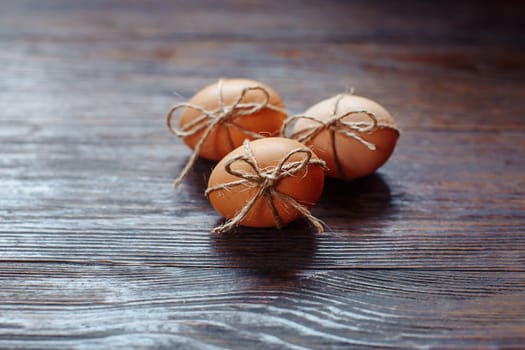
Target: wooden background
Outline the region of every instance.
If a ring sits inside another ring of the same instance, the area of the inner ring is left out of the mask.
[[[128,1],[10,0],[0,2],[0,348],[33,349],[155,348],[162,349],[338,349],[361,348],[440,349],[521,349],[525,347],[525,38],[523,2],[391,1]],[[300,113],[313,103],[350,87],[388,107],[404,129],[394,156],[376,175],[351,183],[328,180],[322,199],[312,212],[328,225],[327,233],[317,236],[301,220],[282,231],[246,229],[220,236],[209,233],[221,220],[202,194],[212,162],[200,161],[177,192],[171,186],[191,152],[165,128],[165,115],[171,105],[180,101],[175,92],[187,98],[219,77],[250,77],[270,84],[281,94],[292,113]]]

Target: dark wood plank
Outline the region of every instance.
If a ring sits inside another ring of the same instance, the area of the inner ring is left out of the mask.
[[[102,266],[46,265],[44,270],[33,264],[3,264],[0,276],[3,287],[0,291],[0,343],[8,347],[70,348],[80,346],[87,349],[101,347],[148,347],[154,344],[164,348],[178,346],[190,349],[203,347],[241,349],[260,346],[272,349],[303,349],[320,348],[345,349],[351,346],[362,348],[468,348],[489,347],[519,348],[525,341],[525,302],[522,291],[525,286],[525,273],[458,273],[427,271],[309,271],[293,275],[259,274],[239,269],[184,269],[160,267],[116,267],[109,269]]]
[[[108,40],[115,41],[123,37],[144,40],[195,40],[264,42],[268,41],[311,42],[372,42],[410,44],[453,44],[470,45],[491,44],[501,46],[523,47],[525,41],[518,35],[523,26],[521,11],[524,5],[519,1],[506,1],[500,6],[487,1],[459,1],[445,0],[438,3],[418,2],[404,0],[393,4],[388,1],[377,1],[372,4],[364,0],[358,1],[327,0],[321,3],[310,1],[263,2],[259,0],[218,2],[211,0],[191,1],[187,0],[168,2],[163,1],[119,0],[108,4],[103,0],[84,1],[78,0],[47,0],[43,3],[32,0],[7,0],[2,2],[3,24],[3,33],[6,39],[17,38],[22,34],[35,39],[52,39],[61,40],[71,38],[90,41]]]
[[[204,198],[205,178],[214,164],[201,161],[186,183],[177,192],[172,189],[171,182],[190,153],[159,124],[144,120],[140,127],[109,125],[85,117],[62,123],[61,129],[38,131],[28,140],[15,138],[3,145],[3,160],[11,166],[3,167],[3,221],[2,260],[108,260],[117,263],[145,263],[184,266],[242,266],[243,251],[265,253],[253,255],[253,259],[279,266],[288,261],[289,248],[313,267],[392,267],[491,269],[524,270],[525,239],[523,232],[525,218],[522,201],[524,165],[516,146],[523,148],[524,140],[520,132],[500,132],[497,137],[487,133],[405,131],[396,155],[380,174],[351,184],[328,180],[324,196],[314,211],[328,226],[327,234],[316,236],[304,233],[308,228],[300,223],[281,233],[243,229],[238,235],[214,236],[208,232],[221,220]],[[75,143],[70,130],[82,130]],[[114,136],[106,139],[104,133]],[[269,253],[274,259],[266,260]]]
[[[525,78],[524,3],[459,2],[273,1],[124,1],[8,0],[0,3],[0,317],[0,348],[205,348],[336,349],[359,348],[472,349],[521,348],[525,342],[525,161]],[[330,180],[314,213],[327,224],[327,234],[315,235],[304,222],[296,222],[283,231],[241,229],[235,234],[216,236],[209,231],[221,221],[202,194],[212,162],[200,161],[177,192],[170,185],[191,153],[166,130],[164,116],[170,106],[191,94],[221,76],[242,76],[259,79],[275,87],[293,113],[301,112],[311,104],[350,87],[384,104],[402,125],[403,133],[393,158],[378,174],[349,184]]]

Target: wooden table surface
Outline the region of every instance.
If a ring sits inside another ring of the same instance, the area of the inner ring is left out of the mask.
[[[316,1],[126,1],[10,0],[0,2],[0,348],[33,349],[157,348],[168,349],[331,349],[366,348],[433,349],[524,349],[525,343],[525,47],[522,2]],[[393,157],[377,174],[351,183],[328,180],[322,198],[312,212],[327,224],[327,233],[315,234],[303,220],[280,231],[243,228],[232,234],[214,235],[209,230],[222,221],[203,195],[212,162],[199,161],[177,192],[171,186],[191,152],[165,128],[165,115],[171,106],[221,77],[250,77],[274,86],[292,113],[300,113],[312,104],[348,88],[381,102],[398,119],[403,132]]]

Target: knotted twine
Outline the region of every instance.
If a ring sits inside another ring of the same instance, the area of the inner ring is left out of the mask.
[[[179,176],[174,182],[174,186],[178,187],[197,159],[200,153],[201,148],[210,135],[214,128],[220,126],[235,128],[249,137],[256,139],[265,137],[265,136],[242,127],[234,123],[237,118],[254,114],[266,108],[287,115],[287,112],[283,109],[270,103],[270,94],[263,86],[259,85],[244,87],[237,99],[230,105],[225,104],[223,98],[223,79],[219,79],[217,86],[218,90],[218,107],[213,110],[208,110],[198,105],[187,102],[179,103],[172,107],[167,116],[167,124],[172,133],[181,138],[196,135],[202,131],[204,132],[195,146],[192,154]],[[182,108],[188,108],[200,112],[199,116],[183,126],[179,129],[173,126],[172,121],[176,111]],[[264,98],[262,102],[250,102],[246,103],[242,102],[243,98],[251,91],[260,91]],[[231,149],[235,148],[229,132],[227,132],[228,141]]]
[[[286,119],[281,127],[280,132],[282,136],[292,138],[302,143],[306,144],[311,141],[318,135],[325,130],[329,131],[331,143],[331,148],[338,174],[343,178],[347,177],[345,176],[336,148],[335,137],[336,133],[352,138],[356,140],[372,151],[376,150],[375,144],[365,140],[358,133],[371,133],[380,128],[386,127],[399,130],[392,124],[379,123],[378,118],[371,112],[364,110],[360,110],[350,111],[343,114],[338,114],[338,109],[340,102],[347,94],[339,94],[336,98],[330,116],[327,120],[320,120],[314,117],[306,115],[295,115]],[[286,129],[293,123],[301,119],[309,120],[316,123],[311,125],[288,136],[286,136]],[[369,120],[361,121],[357,121],[345,120],[345,118],[358,114],[367,116]]]
[[[320,232],[324,231],[323,227],[319,219],[315,218],[307,208],[289,195],[277,189],[277,185],[284,179],[295,175],[312,165],[319,165],[326,171],[325,162],[319,159],[312,159],[313,152],[307,147],[302,147],[291,150],[285,157],[283,157],[277,166],[271,169],[264,169],[260,168],[252,151],[248,140],[244,140],[243,145],[244,153],[231,158],[225,163],[224,168],[226,172],[241,179],[235,181],[210,187],[205,191],[205,195],[209,198],[210,193],[220,190],[228,190],[233,187],[242,185],[247,186],[253,186],[258,188],[256,193],[240,210],[236,215],[228,220],[223,224],[213,229],[212,232],[217,233],[221,233],[229,231],[237,227],[260,198],[264,198],[272,213],[277,228],[282,228],[283,224],[275,205],[275,200],[277,199],[295,209],[300,213]],[[231,167],[235,162],[242,162],[248,165],[253,171],[236,170]],[[299,161],[287,162],[294,154],[304,154],[305,158]]]

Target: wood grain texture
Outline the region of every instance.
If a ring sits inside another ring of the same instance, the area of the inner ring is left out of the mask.
[[[462,2],[270,1],[122,1],[8,0],[0,3],[0,335],[0,349],[80,348],[287,349],[406,348],[423,349],[521,349],[525,343],[525,111],[525,42],[523,38],[523,2]],[[403,132],[393,158],[375,175],[350,183],[328,180],[321,200],[312,212],[327,224],[327,233],[316,236],[304,221],[294,223],[282,231],[241,229],[232,234],[217,236],[209,233],[221,220],[202,194],[213,163],[200,160],[177,192],[171,186],[191,152],[164,127],[168,107],[222,76],[250,77],[268,83],[280,93],[291,112],[298,113],[322,99],[351,87],[384,105],[398,120]]]
[[[0,339],[5,345],[58,348],[83,347],[148,347],[155,343],[158,347],[209,348],[227,348],[242,349],[253,346],[273,349],[350,348],[387,348],[510,347],[523,345],[525,300],[521,293],[525,285],[525,274],[521,273],[404,271],[388,270],[362,271],[319,271],[311,270],[294,275],[284,274],[254,274],[241,269],[185,269],[165,267],[113,267],[47,264],[47,269],[53,276],[43,276],[30,264],[14,264],[0,276],[3,283],[0,325]],[[511,317],[521,321],[516,323],[508,322]]]

